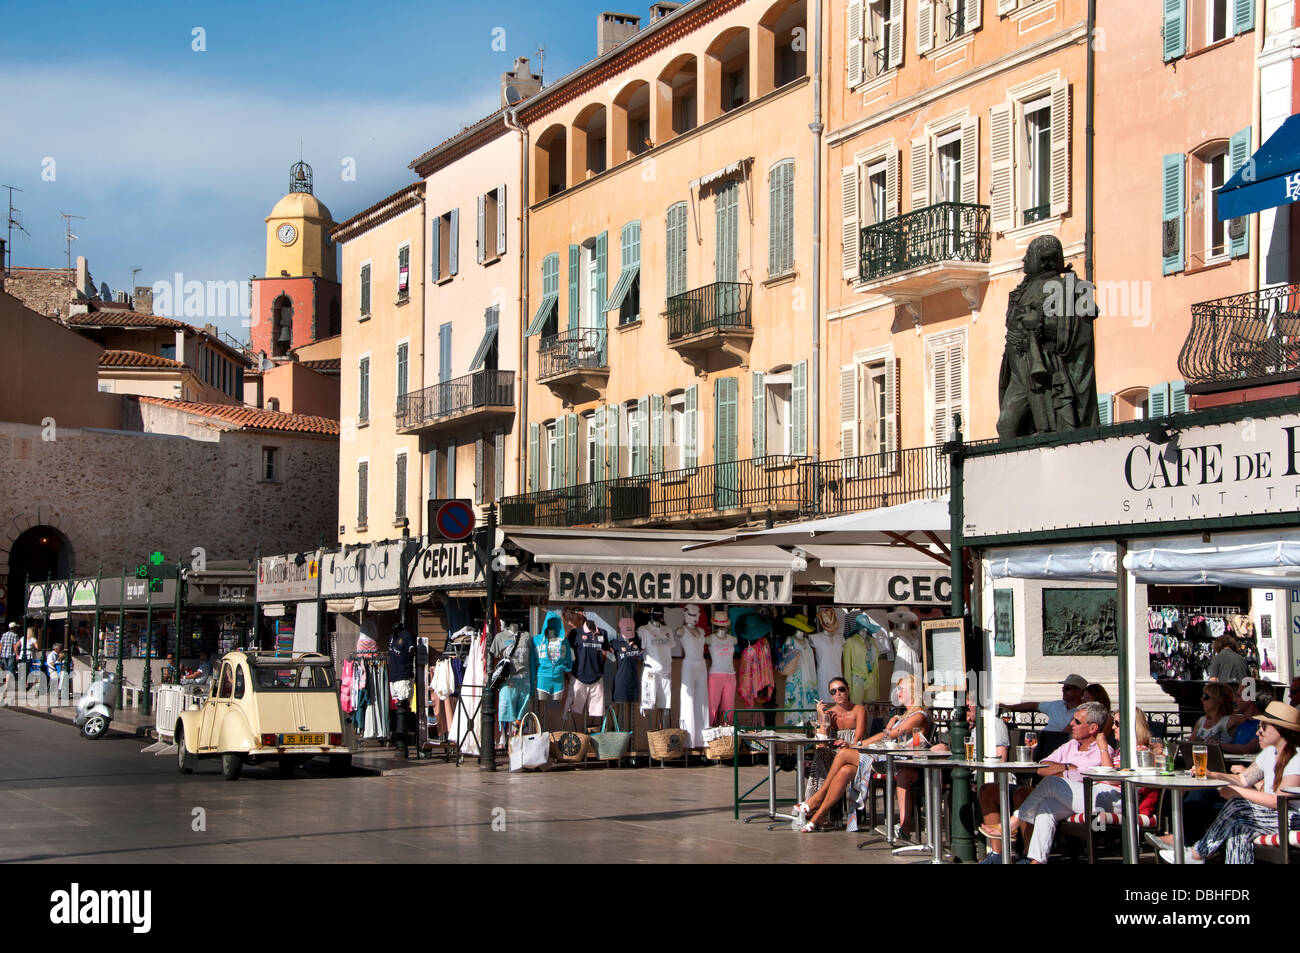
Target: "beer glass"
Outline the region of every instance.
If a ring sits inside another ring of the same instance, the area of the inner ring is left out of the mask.
[[[970,737],[965,740],[965,757],[967,761],[974,761],[976,744],[974,737]]]
[[[1192,751],[1193,755],[1193,777],[1199,779],[1205,779],[1207,770],[1208,749],[1206,745],[1193,745]]]

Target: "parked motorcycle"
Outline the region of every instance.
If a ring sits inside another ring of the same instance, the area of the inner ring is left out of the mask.
[[[79,701],[74,724],[80,728],[81,735],[88,740],[94,740],[102,737],[106,732],[113,718],[118,698],[118,687],[114,673],[105,671],[91,683]]]

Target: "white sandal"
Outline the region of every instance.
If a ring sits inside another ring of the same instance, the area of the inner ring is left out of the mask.
[[[802,833],[810,833],[817,832],[818,828],[816,824],[810,821],[804,824],[798,828],[798,831]]]

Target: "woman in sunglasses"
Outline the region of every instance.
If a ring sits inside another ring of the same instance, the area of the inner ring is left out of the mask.
[[[1220,743],[1229,740],[1228,723],[1235,710],[1234,693],[1231,687],[1222,683],[1205,683],[1201,699],[1206,714],[1196,722],[1193,731],[1193,740]]]
[[[883,731],[865,738],[865,710],[862,705],[850,706],[848,698],[848,684],[841,678],[831,679],[830,689],[837,702],[828,706],[818,703],[819,715],[824,709],[828,714],[826,724],[855,728],[853,744],[871,745],[886,742],[912,742],[914,728],[927,733],[930,725],[928,716],[916,697],[913,677],[903,676],[896,680],[899,700],[905,711],[890,719]],[[804,832],[815,832],[851,785],[855,786],[854,812],[863,805],[870,778],[875,766],[871,755],[846,746],[846,742],[836,740],[831,743],[840,748],[821,787],[805,802],[794,805],[795,828]],[[906,830],[913,806],[910,790],[917,780],[916,769],[899,766],[896,775],[900,828]],[[844,724],[846,711],[855,709],[861,713],[852,725]]]

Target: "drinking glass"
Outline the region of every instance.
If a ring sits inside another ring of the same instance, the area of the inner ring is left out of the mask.
[[[1208,751],[1207,745],[1193,745],[1193,778],[1202,779],[1206,778]]]
[[[965,741],[965,756],[967,761],[973,761],[975,756],[975,750],[976,744],[974,738],[967,738]]]
[[[1025,731],[1023,738],[1023,744],[1030,749],[1031,760],[1037,746],[1038,740],[1037,732],[1032,731]]]
[[[912,731],[912,738],[911,743],[912,747],[917,748],[922,745],[922,733],[920,728],[914,728]]]

